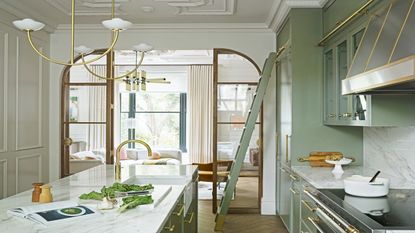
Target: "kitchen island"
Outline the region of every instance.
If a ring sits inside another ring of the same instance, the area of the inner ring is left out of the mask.
[[[171,190],[165,198],[153,209],[141,208],[132,209],[122,213],[113,210],[109,211],[100,211],[97,215],[87,218],[77,218],[72,221],[67,221],[46,226],[34,223],[28,220],[8,215],[6,209],[37,204],[31,202],[32,189],[10,197],[0,200],[0,226],[1,232],[40,232],[78,233],[85,232],[91,233],[114,232],[136,232],[145,233],[172,232],[197,232],[197,167],[190,165],[135,165],[122,168],[122,177],[121,182],[138,184],[151,183],[155,185],[171,185]],[[110,186],[115,182],[113,165],[101,165],[51,183],[54,202],[70,200],[77,202],[80,195],[94,190],[98,191],[104,186]],[[172,219],[173,214],[176,219]]]

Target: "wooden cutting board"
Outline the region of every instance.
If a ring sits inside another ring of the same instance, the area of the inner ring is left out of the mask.
[[[325,160],[338,160],[342,158],[343,158],[343,154],[340,152],[310,152],[309,156],[307,157],[299,158],[298,161],[303,162],[309,162],[309,165],[313,167],[333,167],[334,165],[326,163]]]

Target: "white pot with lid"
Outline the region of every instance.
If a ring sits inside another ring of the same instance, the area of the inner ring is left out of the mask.
[[[379,197],[386,196],[389,192],[389,179],[385,178],[376,178],[376,180],[372,182],[369,182],[372,177],[367,177],[358,175],[354,175],[344,179],[344,188],[346,193],[351,195],[363,197]]]

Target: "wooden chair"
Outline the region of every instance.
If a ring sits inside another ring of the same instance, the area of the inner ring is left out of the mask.
[[[212,182],[213,182],[213,162],[209,163],[193,163],[193,165],[197,165],[199,170],[199,181]],[[226,182],[233,162],[232,160],[220,160],[222,161],[217,161],[218,166],[217,175],[217,179],[218,185],[222,182]]]

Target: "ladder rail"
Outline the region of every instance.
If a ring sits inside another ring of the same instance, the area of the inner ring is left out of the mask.
[[[224,220],[225,222],[225,217],[228,212],[229,207],[236,185],[240,172],[242,165],[246,155],[253,132],[255,128],[255,124],[258,117],[268,84],[272,74],[273,69],[279,55],[284,49],[281,50],[281,51],[270,53],[264,64],[263,71],[261,75],[255,95],[251,104],[250,111],[248,115],[243,133],[242,132],[240,143],[236,151],[235,159],[230,172],[228,180],[226,184],[220,204],[216,216],[215,220],[216,222],[215,226],[215,230],[219,231],[223,230]]]

